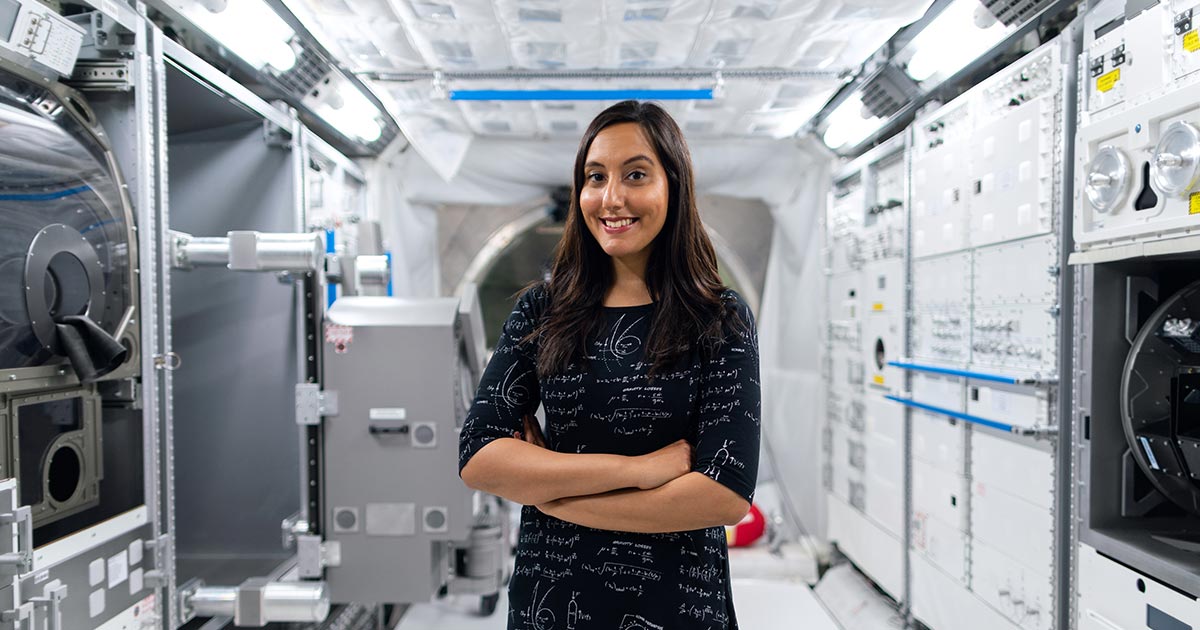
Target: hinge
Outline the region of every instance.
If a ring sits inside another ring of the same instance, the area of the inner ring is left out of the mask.
[[[319,384],[296,384],[295,394],[296,400],[296,424],[303,426],[310,426],[319,425],[322,417],[338,415],[338,392],[331,390],[321,390]]]
[[[320,536],[314,535],[300,535],[296,537],[298,574],[301,579],[313,579],[322,577],[323,569],[327,567],[337,567],[341,565],[341,553],[340,542],[336,541],[324,542]]]
[[[151,562],[155,568],[144,573],[144,583],[152,588],[158,588],[166,585],[167,581],[162,565],[162,559],[167,557],[170,541],[170,534],[163,534],[156,539],[144,542],[144,548],[151,553]]]
[[[133,87],[133,60],[120,59],[118,60],[81,60],[76,63],[70,82],[71,86],[81,91],[130,91]]]

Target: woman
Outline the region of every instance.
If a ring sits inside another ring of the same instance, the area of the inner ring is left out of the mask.
[[[736,629],[731,597],[724,525],[736,524],[747,512],[756,484],[760,405],[757,344],[752,314],[738,295],[720,284],[715,254],[696,211],[691,160],[681,130],[665,111],[653,104],[625,101],[603,111],[586,130],[575,161],[572,205],[548,281],[525,291],[508,319],[460,436],[460,474],[468,486],[524,504],[514,574],[509,586],[509,630]],[[540,402],[544,407],[547,426],[544,444],[530,417]]]

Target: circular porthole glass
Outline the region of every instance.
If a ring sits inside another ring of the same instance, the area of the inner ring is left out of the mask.
[[[1124,201],[1129,189],[1130,169],[1128,158],[1117,148],[1110,146],[1102,146],[1086,169],[1085,191],[1089,202],[1096,212],[1104,214],[1117,209]]]
[[[1200,175],[1200,131],[1192,124],[1181,121],[1176,121],[1167,127],[1155,148],[1152,160],[1152,180],[1156,188],[1161,192],[1168,195],[1183,195],[1194,188]]]

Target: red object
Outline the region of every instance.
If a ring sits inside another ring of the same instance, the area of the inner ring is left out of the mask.
[[[766,521],[762,513],[756,505],[752,504],[748,514],[736,525],[731,527],[727,526],[726,531],[728,544],[732,547],[742,547],[749,546],[763,536],[766,526]]]

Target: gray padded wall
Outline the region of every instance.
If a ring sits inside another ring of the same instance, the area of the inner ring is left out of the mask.
[[[299,509],[298,430],[294,420],[294,386],[296,381],[294,289],[271,274],[232,272],[218,267],[172,272],[172,320],[175,350],[183,360],[175,375],[174,406],[177,545],[180,581],[201,575],[211,583],[236,584],[246,577],[265,574],[291,555],[280,546],[280,521]],[[171,228],[198,236],[224,236],[229,230],[295,231],[292,152],[265,144],[261,123],[251,121],[208,131],[196,131],[173,136],[169,148]]]

